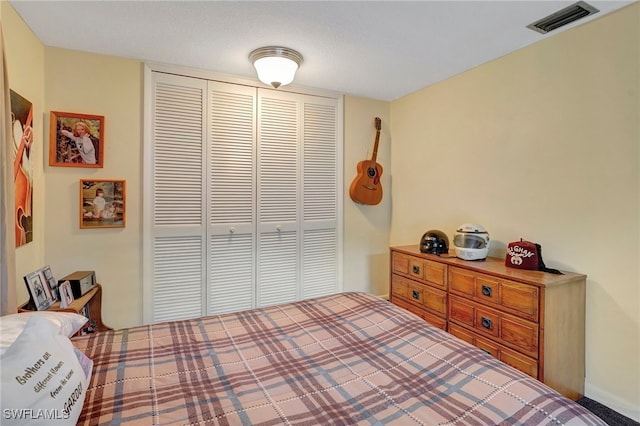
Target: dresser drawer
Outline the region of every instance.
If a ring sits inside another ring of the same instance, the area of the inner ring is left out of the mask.
[[[409,286],[409,290],[408,294],[410,299],[419,303],[429,310],[437,313],[443,316],[446,316],[447,309],[446,300],[446,293],[443,292],[418,283],[411,283]]]
[[[483,338],[479,336],[474,336],[474,345],[480,349],[496,358],[500,359],[500,345],[492,340]]]
[[[538,379],[538,361],[537,361],[518,352],[502,346],[501,345],[498,359],[507,364],[521,371],[530,376]]]
[[[407,302],[401,299],[394,299],[393,302],[396,305],[418,316],[424,320],[437,327],[443,330],[447,331],[447,323],[446,319],[439,316],[433,314],[417,306]]]
[[[391,289],[392,299],[395,297],[406,299],[408,298],[408,281],[401,279],[396,276],[393,276],[392,281]]]
[[[434,262],[426,259],[423,263],[424,275],[424,280],[433,285],[439,287],[444,290],[447,288],[447,266],[441,263]]]
[[[538,325],[518,317],[463,298],[451,295],[449,299],[449,319],[453,322],[470,327],[479,334],[494,339],[498,342],[534,358],[538,358],[539,336]]]
[[[442,291],[416,281],[411,280],[397,275],[392,275],[392,295],[403,299],[411,303],[416,304],[425,309],[435,314],[445,317],[447,312],[447,299],[446,292]]]
[[[506,280],[456,267],[450,267],[448,272],[449,292],[502,309],[508,312],[536,322],[539,320],[539,289],[535,286]]]
[[[455,324],[450,324],[447,331],[454,336],[460,339],[465,341],[470,344],[475,345],[475,334],[470,331],[462,327]]]
[[[396,252],[392,252],[392,273],[396,273],[408,276],[409,274],[409,266],[410,256],[400,253]]]
[[[447,265],[418,257],[396,252],[392,253],[392,273],[399,274],[420,281],[445,291],[447,287]]]
[[[448,332],[453,335],[479,348],[503,362],[535,378],[538,378],[538,363],[535,359],[531,358],[491,340],[478,335],[471,331],[455,324],[449,324]]]

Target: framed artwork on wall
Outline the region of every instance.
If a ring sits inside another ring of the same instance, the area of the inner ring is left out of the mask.
[[[103,168],[104,146],[104,116],[51,111],[50,116],[50,131],[49,166],[96,168]]]
[[[80,181],[80,204],[79,208],[80,220],[80,228],[84,229],[91,228],[112,228],[125,227],[126,211],[126,180],[83,180]]]
[[[33,198],[33,179],[34,169],[31,150],[35,149],[33,127],[34,110],[31,102],[12,90],[10,90],[11,114],[11,132],[13,139],[15,157],[13,159],[13,173],[15,185],[15,246],[18,247],[33,241],[33,216],[32,212]]]

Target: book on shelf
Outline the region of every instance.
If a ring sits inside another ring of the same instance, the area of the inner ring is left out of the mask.
[[[80,313],[81,314],[88,318],[88,322],[84,325],[80,332],[81,335],[84,335],[93,333],[97,331],[97,325],[95,321],[91,319],[89,307],[88,303],[81,308]]]

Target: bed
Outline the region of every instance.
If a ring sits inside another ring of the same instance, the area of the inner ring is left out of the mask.
[[[282,305],[216,316],[104,332],[73,338],[71,342],[93,361],[93,371],[78,424],[104,425],[123,424],[164,425],[237,424],[265,425],[286,424],[365,424],[492,425],[501,424],[544,425],[568,424],[605,425],[600,419],[576,403],[562,396],[546,386],[385,300],[367,294],[351,292],[328,296]]]

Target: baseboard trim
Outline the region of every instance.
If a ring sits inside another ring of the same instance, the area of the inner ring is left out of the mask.
[[[627,401],[609,393],[586,381],[585,384],[585,396],[588,398],[598,402],[619,413],[636,421],[640,422],[640,408],[632,403],[631,401]]]

